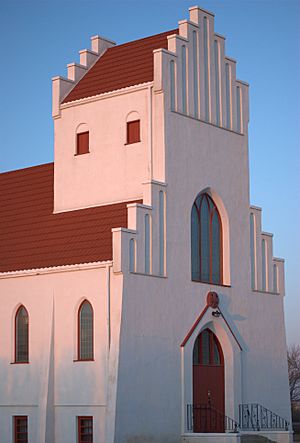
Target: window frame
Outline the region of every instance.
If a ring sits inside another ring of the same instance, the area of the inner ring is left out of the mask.
[[[86,299],[84,299],[81,303],[78,309],[77,316],[77,360],[75,361],[94,361],[94,311],[91,303]],[[81,335],[80,320],[80,316],[81,310],[83,306],[86,302],[90,305],[92,313],[92,357],[90,358],[81,358]]]
[[[134,144],[137,143],[141,142],[141,120],[139,119],[134,119],[136,120],[131,120],[126,122],[126,145]],[[138,139],[136,140],[130,141],[129,138],[129,125],[134,123],[138,123]]]
[[[14,323],[14,363],[17,364],[28,364],[29,362],[29,315],[27,310],[25,306],[24,305],[20,305],[17,310],[15,314]],[[18,360],[17,357],[18,352],[17,351],[17,320],[19,313],[20,312],[22,308],[26,311],[28,321],[27,330],[27,359],[25,360]]]
[[[194,201],[191,212],[191,269],[192,281],[199,282],[216,285],[223,285],[223,233],[222,220],[217,206],[212,198],[209,194],[204,192],[199,194]],[[208,225],[209,233],[209,277],[207,281],[203,279],[202,274],[202,266],[201,243],[201,209],[203,202],[206,199],[209,215]],[[219,271],[220,277],[218,282],[214,282],[212,278],[213,268],[213,231],[212,227],[213,219],[215,212],[218,218],[219,224]],[[199,242],[198,249],[199,271],[199,279],[195,278],[193,274],[193,257],[192,252],[193,248],[192,243],[193,239],[192,235],[192,226],[193,208],[195,207],[197,215],[198,240]],[[200,197],[199,207],[195,204]]]
[[[76,133],[76,151],[75,156],[78,156],[90,153],[90,136],[89,138],[90,131],[88,130],[86,131]],[[83,152],[79,152],[79,140],[80,136],[88,134],[88,146],[87,151]]]
[[[28,443],[28,416],[22,415],[16,415],[18,416],[13,416],[13,421],[14,439],[14,443]],[[18,425],[18,420],[23,420],[26,419],[26,440],[22,439],[21,441],[18,437],[17,427]]]
[[[81,421],[84,420],[90,419],[92,423],[92,437],[91,441],[86,442],[89,443],[93,443],[94,437],[94,425],[93,416],[77,416],[77,439],[78,443],[87,443],[82,440],[81,427]]]

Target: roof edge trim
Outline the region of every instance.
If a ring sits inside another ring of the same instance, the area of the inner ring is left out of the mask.
[[[69,265],[64,265],[41,268],[28,269],[24,270],[12,271],[0,272],[0,279],[18,277],[22,277],[42,274],[46,274],[72,271],[93,269],[98,268],[104,268],[108,266],[112,266],[113,262],[111,259],[107,261],[101,261],[86,263],[77,264]]]
[[[89,97],[87,97],[64,103],[60,106],[61,110],[71,107],[91,102],[104,99],[109,98],[113,96],[126,94],[134,91],[137,90],[147,89],[149,86],[153,85],[153,81],[149,81],[149,82],[142,83],[137,85],[130,86],[107,92],[106,92],[96,95]]]

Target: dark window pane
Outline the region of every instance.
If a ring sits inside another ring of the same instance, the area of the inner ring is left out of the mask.
[[[219,351],[215,336],[213,338],[213,362],[215,365],[219,365],[221,364],[221,360]]]
[[[22,305],[19,309],[16,315],[16,328],[15,332],[16,336],[16,349],[15,358],[16,362],[28,362],[28,324],[29,320],[28,319],[28,315],[26,310]]]
[[[196,199],[195,204],[198,210],[200,211],[201,201],[203,197],[203,194],[199,195]]]
[[[79,341],[80,339],[79,348],[79,360],[86,360],[93,359],[93,313],[92,308],[89,302],[85,301],[81,306],[79,314]]]
[[[78,442],[81,443],[93,443],[93,418],[91,417],[78,417]]]
[[[205,282],[209,282],[210,253],[209,234],[209,210],[207,200],[206,198],[203,198],[201,206],[200,218],[201,222],[200,221],[201,227],[201,281]]]
[[[127,144],[135,143],[140,141],[140,120],[136,120],[136,121],[127,122]]]
[[[206,366],[210,365],[223,366],[223,360],[222,351],[216,337],[212,331],[208,329],[206,329],[199,334],[195,342],[193,353],[193,365],[206,365]]]
[[[19,417],[15,416],[14,419],[14,443],[28,443],[28,418],[25,416]]]
[[[197,209],[194,203],[192,210],[191,223],[191,239],[192,261],[192,279],[195,280],[200,280],[200,264],[199,233],[199,218]]]
[[[208,330],[206,330],[201,333],[201,341],[202,355],[201,364],[205,365],[209,365],[210,361],[210,334]]]
[[[89,153],[89,131],[77,134],[77,155],[86,154],[84,153]]]
[[[220,283],[220,256],[221,252],[220,247],[220,224],[219,217],[216,211],[217,210],[214,210],[212,220],[212,260],[211,281],[214,283]]]
[[[198,336],[195,342],[193,352],[193,364],[199,364],[199,336]]]

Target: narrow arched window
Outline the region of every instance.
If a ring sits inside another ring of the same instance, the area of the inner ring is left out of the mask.
[[[193,204],[191,218],[191,249],[192,271],[192,280],[218,284],[222,284],[222,232],[220,215],[214,202],[208,194],[203,193],[198,196]]]
[[[255,221],[254,214],[250,212],[250,244],[251,264],[251,287],[252,289],[256,289],[256,264],[255,255],[256,251],[255,232]]]
[[[162,190],[159,193],[159,275],[163,276],[164,274],[165,276],[165,194]]]
[[[28,344],[29,332],[29,319],[27,310],[24,306],[20,306],[16,314],[15,319],[15,363],[28,363],[29,359],[29,348]]]
[[[187,86],[186,81],[187,83],[187,77],[186,73],[187,65],[186,46],[182,46],[182,111],[185,115],[187,112]]]
[[[151,263],[150,252],[150,218],[149,214],[146,214],[145,217],[145,274],[150,274]]]
[[[170,63],[170,94],[171,110],[174,111],[175,111],[175,65],[173,60],[171,60]]]
[[[263,291],[267,291],[267,268],[266,249],[266,243],[264,239],[262,241],[262,289]]]
[[[80,306],[78,313],[78,360],[93,360],[94,357],[93,352],[93,310],[91,304],[85,299]]]
[[[225,73],[226,95],[226,126],[229,130],[231,127],[231,68],[229,64],[227,62],[226,65]]]
[[[203,26],[203,30],[204,34],[203,38],[204,50],[204,84],[205,90],[204,88],[205,106],[205,117],[206,121],[210,121],[210,93],[209,88],[210,90],[209,69],[209,40],[208,36],[209,32],[209,24],[207,18],[208,17],[204,17]]]
[[[236,92],[236,103],[237,109],[236,113],[237,121],[237,132],[241,133],[242,132],[241,129],[242,125],[241,124],[242,119],[241,116],[241,88],[238,86],[237,85]]]
[[[276,264],[273,264],[273,289],[274,293],[278,293],[278,269]]]
[[[215,40],[214,43],[214,51],[215,71],[215,86],[216,92],[215,96],[216,102],[216,123],[219,127],[220,125],[220,94],[220,74],[219,49],[219,44],[217,40]]]
[[[132,238],[131,237],[129,244],[129,271],[131,272],[135,272],[136,270],[136,247],[135,240]]]
[[[197,35],[196,31],[193,31],[193,76],[194,96],[194,115],[197,119],[198,115],[198,52]]]

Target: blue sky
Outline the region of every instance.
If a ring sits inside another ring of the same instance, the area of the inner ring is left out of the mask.
[[[294,0],[201,0],[198,5],[215,13],[215,31],[226,36],[226,54],[237,59],[237,77],[250,83],[250,119],[249,136],[251,203],[263,207],[263,231],[274,232],[274,255],[286,258],[286,322],[288,343],[300,343],[300,242],[299,237],[300,215],[299,179],[300,159],[300,1]],[[51,116],[51,76],[66,75],[66,64],[79,60],[78,50],[90,47],[90,36],[100,34],[121,43],[171,29],[176,27],[178,20],[188,18],[188,7],[196,4],[191,0],[164,0],[98,1],[94,0],[28,1],[0,0],[1,55],[0,84],[0,119],[1,125],[0,172],[53,161],[53,126]]]

